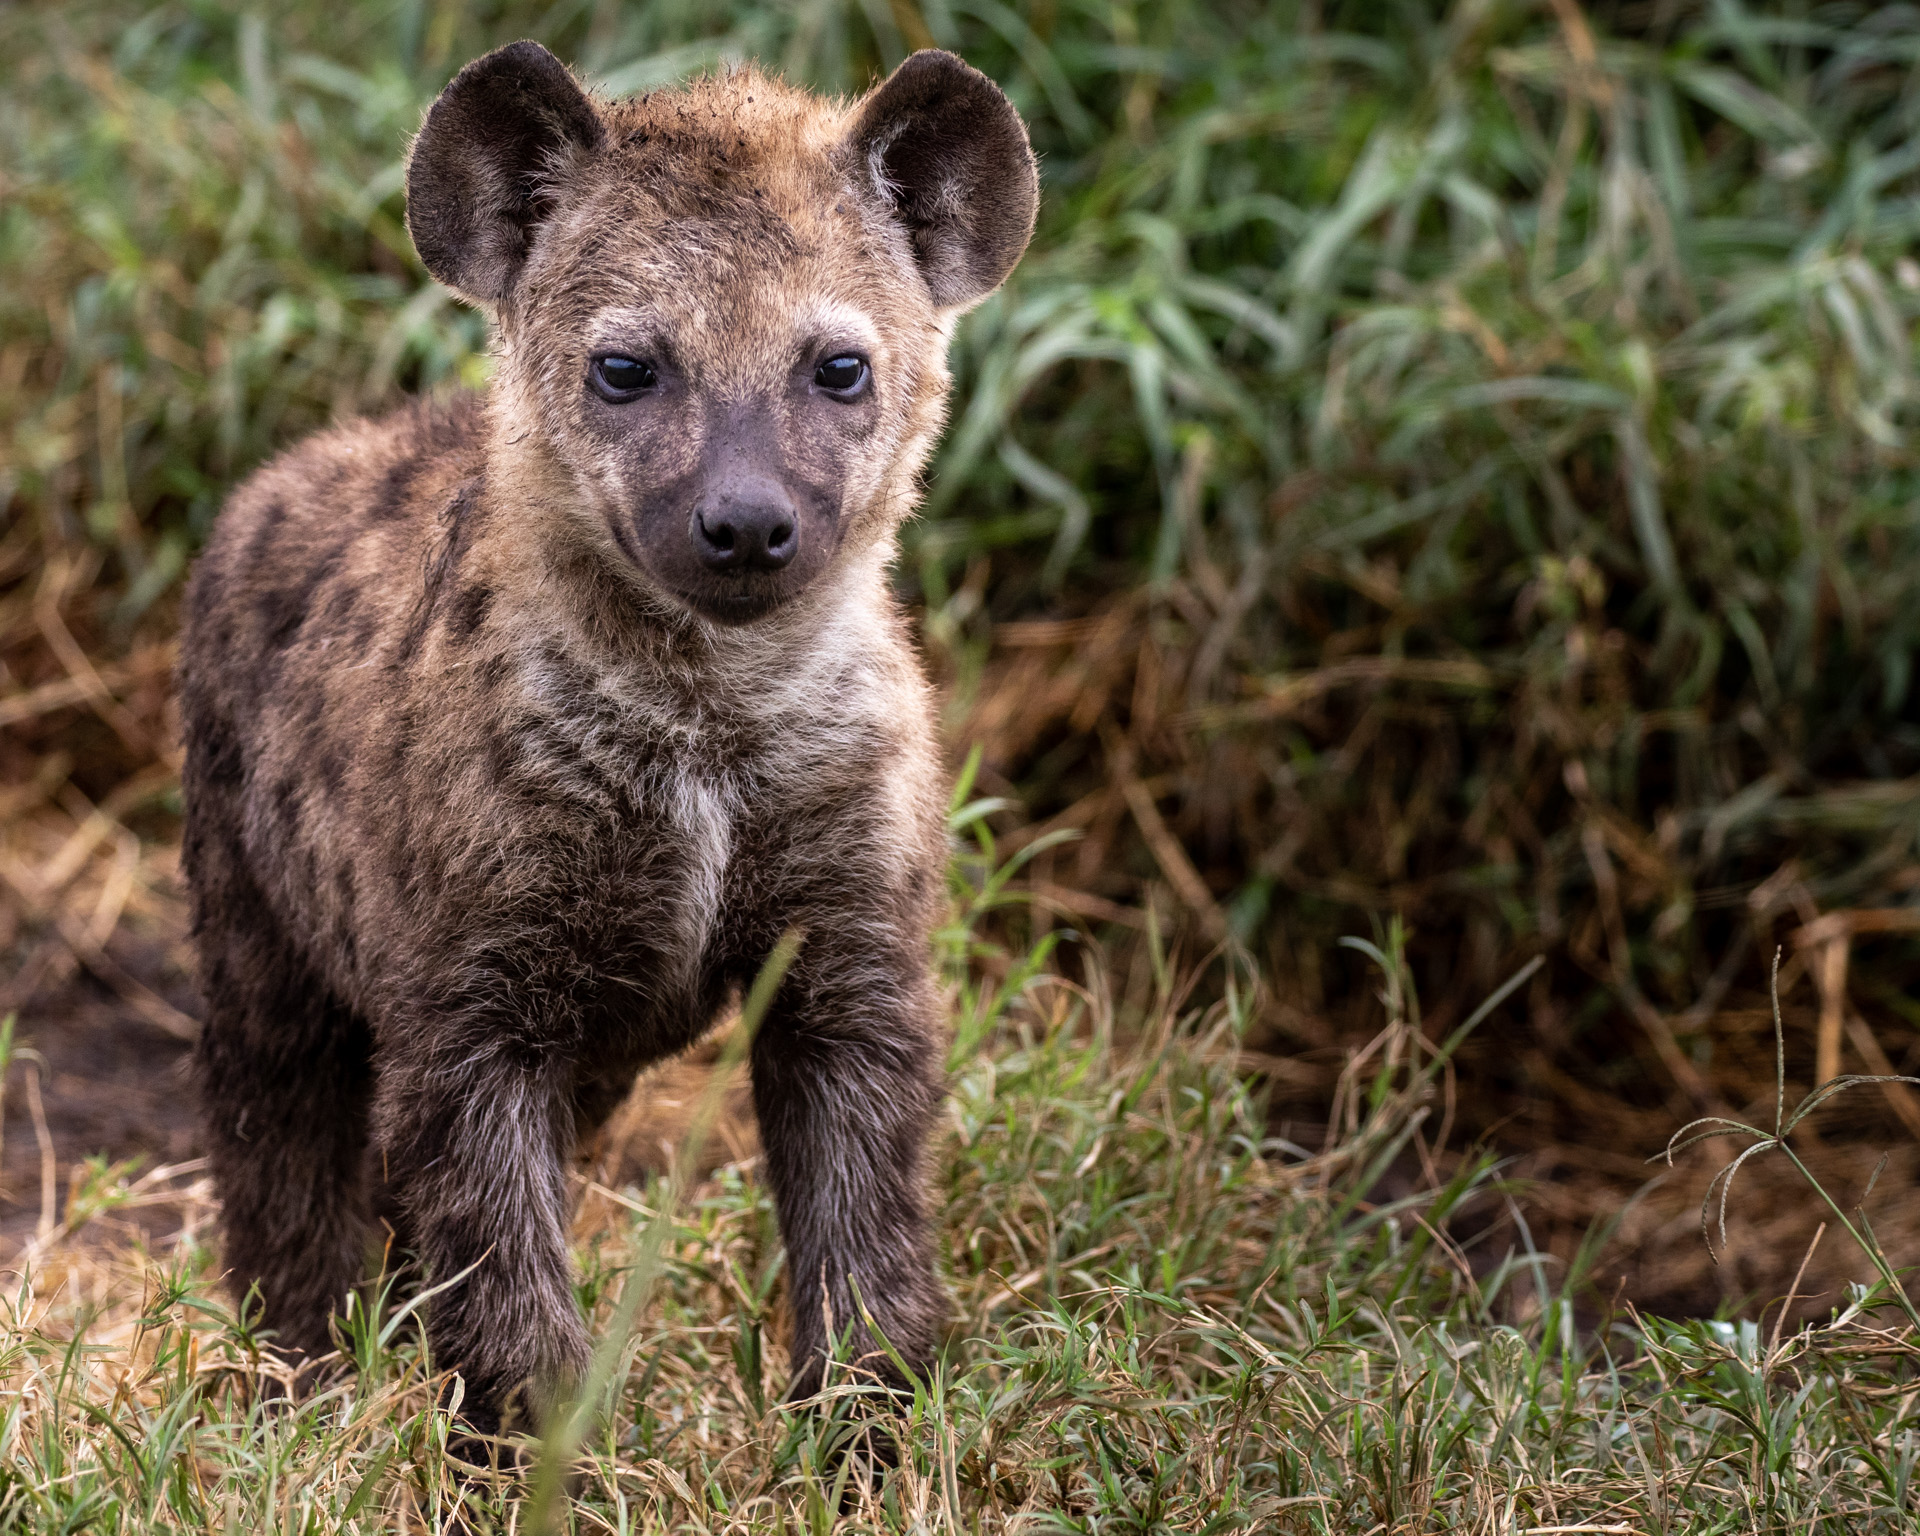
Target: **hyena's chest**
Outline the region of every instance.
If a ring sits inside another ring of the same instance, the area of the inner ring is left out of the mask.
[[[469,956],[458,969],[475,990],[535,990],[572,1018],[602,1022],[697,1018],[751,977],[786,927],[815,925],[823,880],[868,842],[866,822],[888,802],[859,788],[886,766],[881,732],[851,728],[841,714],[810,708],[763,715],[722,709],[628,676],[587,676],[545,647],[508,684],[485,696],[491,710],[452,708],[475,698],[442,700],[444,731],[420,729],[421,751],[405,797],[368,782],[369,804],[403,799],[419,813],[392,838],[373,840],[392,876],[395,944]],[[388,949],[384,935],[370,934],[375,951]],[[422,893],[434,916],[423,922]]]
[[[822,742],[808,729],[769,730],[761,721],[706,716],[643,692],[636,700],[607,685],[595,695],[596,708],[535,717],[524,713],[509,728],[493,776],[501,793],[501,831],[522,845],[504,864],[536,864],[528,887],[557,920],[598,950],[597,970],[638,972],[681,990],[710,986],[713,972],[752,961],[748,950],[775,924],[796,863],[805,865],[822,820],[812,802]],[[527,807],[524,830],[515,830],[513,804]]]

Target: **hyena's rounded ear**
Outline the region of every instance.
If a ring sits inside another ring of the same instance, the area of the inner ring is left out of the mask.
[[[499,305],[512,292],[539,224],[553,208],[553,183],[571,160],[600,146],[605,132],[600,115],[563,64],[538,43],[520,40],[477,59],[459,72],[430,107],[412,149],[407,170],[407,224],[417,252],[433,276],[465,296],[487,305]]]
[[[1038,171],[1023,121],[994,81],[948,52],[926,49],[909,57],[859,107],[848,142],[875,188],[892,203],[911,236],[916,258],[938,308],[969,306],[989,294],[1012,270],[1031,238],[1038,205]]]

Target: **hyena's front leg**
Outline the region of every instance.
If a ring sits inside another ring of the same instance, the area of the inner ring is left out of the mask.
[[[836,954],[832,936],[816,931],[808,940],[754,1041],[752,1063],[756,1111],[785,1244],[793,1336],[793,1399],[818,1392],[828,1351],[846,1339],[846,1359],[893,1386],[903,1385],[897,1369],[862,1320],[861,1303],[896,1352],[917,1372],[931,1363],[945,1311],[925,1208],[923,1152],[939,1095],[934,996],[923,957]]]
[[[574,1296],[567,1238],[568,1204],[565,1171],[573,1140],[572,1074],[553,1063],[532,1062],[470,1030],[419,1034],[434,1039],[434,1049],[383,1060],[375,1129],[385,1177],[430,1286],[465,1276],[427,1302],[427,1333],[437,1368],[455,1367],[467,1383],[462,1415],[483,1434],[510,1426],[535,1429],[576,1384],[588,1361],[590,1345]]]

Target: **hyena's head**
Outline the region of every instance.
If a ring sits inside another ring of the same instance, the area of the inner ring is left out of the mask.
[[[993,82],[946,52],[919,52],[860,101],[829,102],[749,71],[607,106],[592,101],[544,48],[521,41],[466,66],[430,109],[408,165],[408,224],[420,256],[435,277],[496,315],[502,350],[495,397],[495,453],[512,456],[518,480],[537,489],[526,515],[567,517],[654,591],[717,622],[746,623],[785,603],[838,565],[889,548],[943,417],[951,321],[1001,283],[1027,245],[1037,208],[1037,176],[1023,123]]]

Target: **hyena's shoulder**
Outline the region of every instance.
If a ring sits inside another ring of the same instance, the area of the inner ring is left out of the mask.
[[[463,394],[442,401],[417,401],[383,418],[354,420],[315,435],[263,466],[230,495],[190,582],[183,666],[189,675],[215,666],[225,671],[244,658],[274,671],[289,653],[323,644],[335,661],[376,646],[418,600],[428,554],[442,535],[449,505],[476,496],[484,460],[485,426],[481,398]]]

